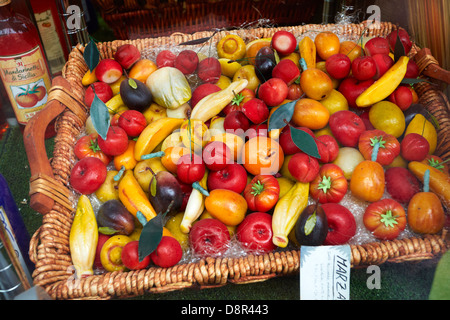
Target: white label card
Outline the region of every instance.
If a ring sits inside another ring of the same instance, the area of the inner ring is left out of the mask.
[[[349,245],[341,245],[337,246],[301,246],[300,253],[300,300],[349,300],[350,284],[350,271],[351,253]]]

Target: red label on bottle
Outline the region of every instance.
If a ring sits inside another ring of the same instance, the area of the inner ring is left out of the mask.
[[[19,123],[24,124],[46,105],[47,101],[47,92],[51,86],[51,81],[46,66],[43,54],[39,46],[25,53],[9,56],[0,56],[0,63],[1,77]]]

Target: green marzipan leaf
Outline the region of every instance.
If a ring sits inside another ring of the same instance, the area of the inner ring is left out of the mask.
[[[105,140],[110,126],[110,117],[108,109],[104,102],[100,100],[96,94],[94,94],[94,98],[90,108],[90,113],[92,121],[94,128],[99,135]]]
[[[99,227],[98,229],[100,233],[107,235],[113,235],[117,233],[117,230],[114,229],[109,227]]]
[[[298,100],[294,100],[294,101],[289,102],[282,105],[275,110],[272,114],[269,119],[268,131],[270,131],[276,129],[280,129],[286,126],[286,122],[289,122],[292,118],[295,106],[295,105]]]
[[[141,261],[155,250],[160,242],[162,238],[163,228],[163,220],[164,214],[158,214],[144,225],[140,235],[138,249],[139,261]]]
[[[317,220],[316,212],[314,210],[314,213],[309,217],[308,217],[304,227],[305,235],[308,235],[313,231],[316,224]]]
[[[152,196],[154,197],[156,196],[157,188],[157,182],[156,177],[157,176],[153,175],[150,186],[150,191]]]
[[[91,39],[89,43],[86,46],[83,55],[85,61],[91,72],[93,71],[99,62],[100,55],[99,51],[95,42]]]
[[[431,82],[424,79],[418,78],[404,78],[403,80],[402,78],[401,84],[414,84],[422,82],[426,82],[432,84]]]
[[[400,40],[399,33],[399,29],[397,29],[397,34],[395,46],[394,53],[394,61],[397,62],[400,57],[406,55],[405,53],[405,49],[401,41]]]
[[[297,147],[305,153],[311,156],[316,158],[320,158],[316,141],[315,140],[311,135],[304,131],[291,126],[290,129],[291,136],[294,143]]]
[[[130,78],[128,81],[129,86],[134,89],[137,89],[137,85],[135,81],[135,80]]]

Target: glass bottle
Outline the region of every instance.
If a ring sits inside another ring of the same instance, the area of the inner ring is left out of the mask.
[[[59,17],[58,9],[56,1],[50,0],[28,0],[34,15],[37,27],[40,34],[52,76],[60,75],[63,68],[66,62],[66,58],[69,53],[61,21]]]
[[[28,254],[30,242],[30,237],[7,182],[0,172],[0,300],[10,300],[30,287],[32,280],[31,273],[34,269],[34,265],[31,261]]]
[[[22,130],[30,119],[38,112],[45,107],[48,97],[48,92],[51,87],[51,79],[49,70],[38,32],[32,21],[28,18],[20,14],[14,12],[11,4],[11,0],[0,0],[0,72],[1,78],[18,122]],[[46,138],[53,136],[55,134],[54,125],[50,124],[46,130]]]
[[[24,222],[19,211],[16,203],[10,190],[7,182],[3,175],[0,172],[0,219],[9,235],[20,261],[22,262],[30,272],[34,270],[34,265],[31,261],[28,254],[29,251],[30,237]]]

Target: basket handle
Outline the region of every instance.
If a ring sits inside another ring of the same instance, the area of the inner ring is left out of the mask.
[[[417,52],[414,58],[417,65],[418,65],[420,72],[429,77],[438,80],[442,81],[450,85],[450,71],[444,69],[439,66],[439,62],[434,58],[429,48],[423,48]]]
[[[67,97],[71,90],[69,82],[59,75],[52,80],[52,89],[49,91],[47,104],[43,109],[30,119],[25,128],[23,138],[25,148],[31,172],[30,185],[30,207],[41,214],[49,213],[56,201],[72,211],[72,206],[69,200],[69,190],[60,182],[54,178],[53,170],[47,155],[45,144],[45,130],[52,121],[68,107],[72,110],[77,103],[72,103]],[[76,110],[81,110],[79,106],[75,106]],[[67,92],[65,97],[62,93]]]

